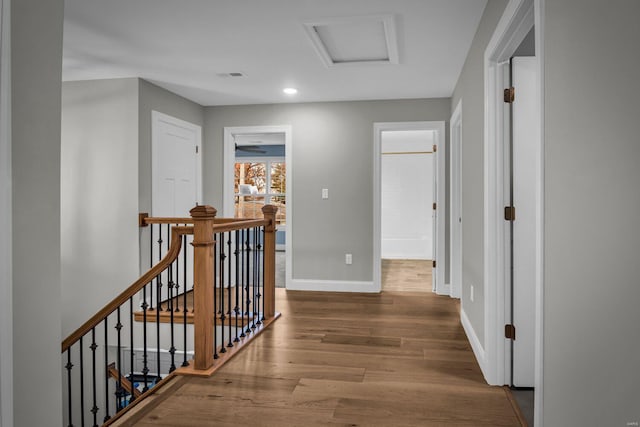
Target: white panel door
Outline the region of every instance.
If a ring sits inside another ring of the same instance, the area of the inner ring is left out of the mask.
[[[199,157],[201,136],[201,127],[154,111],[153,118],[152,177],[152,216],[161,217],[188,217],[190,210],[200,202],[200,161]]]
[[[513,385],[519,387],[534,387],[535,297],[535,286],[536,224],[535,220],[536,202],[536,165],[535,161],[537,142],[539,135],[537,115],[538,103],[536,88],[536,63],[533,57],[519,57],[512,60],[512,83],[515,88],[515,99],[512,105],[513,141],[512,151],[513,195],[513,204],[516,212],[513,224],[513,323],[516,329],[516,338],[513,342]]]

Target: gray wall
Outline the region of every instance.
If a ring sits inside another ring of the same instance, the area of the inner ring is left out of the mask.
[[[151,213],[151,154],[152,124],[151,115],[154,110],[200,126],[204,126],[204,108],[198,104],[170,92],[144,80],[140,79],[139,84],[139,183],[139,211]]]
[[[63,84],[62,109],[61,206],[62,326],[63,336],[67,336],[138,277],[138,230],[137,223],[138,201],[137,147],[138,131],[138,78],[68,82]]]
[[[12,152],[13,304],[13,354],[15,382],[13,390],[14,412],[14,425],[19,427],[61,425],[62,421],[60,345],[61,341],[60,302],[60,125],[63,0],[23,0],[11,2],[12,52]]]
[[[484,52],[507,3],[507,0],[489,0],[485,10],[452,97],[452,112],[462,98],[462,152],[463,156],[462,187],[462,211],[463,215],[462,230],[463,241],[462,262],[462,307],[469,319],[480,342],[484,345],[484,238],[483,230],[484,224],[484,173],[483,168],[484,148]],[[470,287],[473,283],[474,289],[474,302],[469,299]]]
[[[640,27],[637,21],[640,16],[640,2],[633,0],[597,1],[596,0],[546,1],[545,22],[545,203],[544,414],[544,426],[623,426],[640,421],[640,311],[638,307],[640,300],[640,229],[638,222],[640,207],[640,133],[638,106],[640,87],[638,83]]]
[[[222,209],[223,128],[231,126],[272,125],[292,124],[292,170],[293,212],[289,222],[292,226],[293,248],[293,279],[349,281],[372,281],[373,173],[373,123],[405,121],[448,121],[450,114],[450,99],[444,99],[319,103],[214,107],[205,108],[204,177],[204,202]],[[343,255],[348,252],[353,254],[353,266],[345,265]],[[329,188],[329,200],[321,200],[321,188]]]

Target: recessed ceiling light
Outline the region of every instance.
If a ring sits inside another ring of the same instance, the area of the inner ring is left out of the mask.
[[[298,90],[294,88],[288,87],[283,89],[283,92],[288,95],[293,95],[297,93],[298,91]]]

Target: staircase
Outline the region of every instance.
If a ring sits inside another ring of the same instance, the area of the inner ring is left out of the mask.
[[[62,342],[65,418],[65,425],[108,425],[168,383],[177,375],[209,376],[252,340],[279,316],[275,309],[275,207],[268,205],[263,208],[264,218],[257,220],[217,219],[214,207],[198,206],[191,210],[191,218],[151,218],[142,214],[139,219],[143,238],[149,242],[149,270]]]

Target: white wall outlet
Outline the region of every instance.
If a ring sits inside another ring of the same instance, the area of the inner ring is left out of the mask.
[[[472,285],[470,285],[470,301],[473,302],[474,300],[474,286]]]
[[[351,265],[353,261],[352,256],[352,254],[348,253],[346,254],[345,255],[345,262],[347,265]]]
[[[327,188],[323,188],[322,191],[322,199],[328,199],[329,197],[329,192]]]

